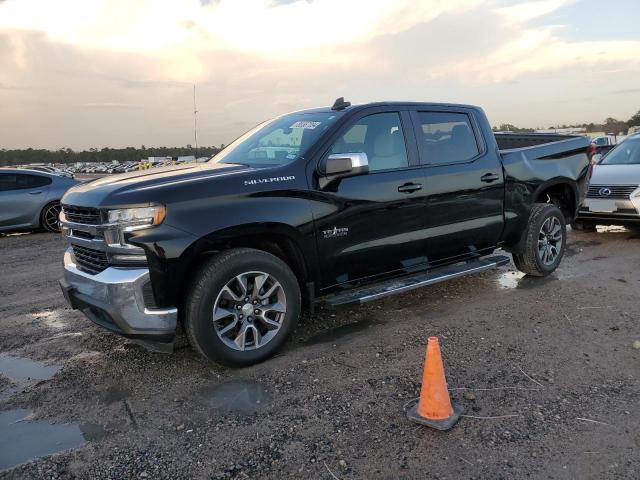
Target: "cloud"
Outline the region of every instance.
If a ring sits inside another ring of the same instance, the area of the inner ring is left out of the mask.
[[[197,83],[199,138],[210,144],[227,143],[242,131],[271,116],[298,109],[331,104],[336,97],[344,95],[353,102],[400,99],[476,103],[486,107],[494,123],[511,122],[529,125],[588,120],[611,115],[623,118],[639,106],[630,104],[630,94],[606,98],[601,92],[635,90],[634,78],[639,78],[638,41],[570,41],[564,37],[564,26],[544,23],[549,14],[561,8],[580,7],[578,0],[547,0],[514,4],[508,0],[396,0],[236,1],[168,0],[161,2],[149,0],[9,0],[0,4],[0,57],[5,61],[0,73],[0,129],[4,146],[86,146],[190,143],[192,136],[192,84]],[[564,102],[561,111],[549,107]],[[584,98],[595,98],[585,106]]]

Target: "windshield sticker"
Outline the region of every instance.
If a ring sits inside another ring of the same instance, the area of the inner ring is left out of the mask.
[[[307,121],[298,121],[289,127],[290,128],[312,129],[315,129],[319,124],[320,126],[321,122]]]
[[[290,176],[273,177],[267,178],[253,179],[244,181],[244,186],[262,184],[278,182],[289,181],[295,180],[295,176],[292,175]]]

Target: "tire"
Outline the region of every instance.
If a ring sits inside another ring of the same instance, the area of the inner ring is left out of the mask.
[[[571,225],[572,229],[580,231],[596,231],[596,225],[595,223],[579,221],[574,221]]]
[[[274,255],[255,249],[239,248],[225,251],[207,260],[194,279],[186,299],[184,325],[190,344],[206,359],[236,366],[245,366],[263,361],[273,355],[282,345],[297,323],[301,309],[301,296],[298,281],[288,265]]]
[[[60,230],[58,222],[59,213],[60,213],[61,206],[59,201],[55,201],[47,204],[42,210],[40,214],[40,225],[42,229],[48,232],[59,232]]]
[[[526,274],[539,277],[546,276],[553,272],[558,266],[563,257],[566,245],[566,225],[564,216],[558,207],[552,204],[545,204],[535,203],[531,211],[528,224],[518,247],[513,254],[513,260],[517,269]],[[552,259],[550,252],[548,256],[545,251],[556,252]],[[551,241],[550,233],[554,237]],[[561,227],[558,232],[557,226]]]

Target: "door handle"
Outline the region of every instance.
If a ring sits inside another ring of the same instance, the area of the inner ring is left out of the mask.
[[[398,192],[405,193],[411,193],[422,189],[422,184],[414,183],[407,183],[398,187]]]
[[[481,177],[481,181],[486,183],[490,183],[499,180],[500,177],[499,176],[495,174],[487,173]]]
[[[35,195],[40,194],[43,192],[41,191],[32,191],[27,193],[31,194],[29,195]]]

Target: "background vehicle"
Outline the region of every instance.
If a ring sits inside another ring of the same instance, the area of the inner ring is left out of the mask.
[[[292,113],[261,124],[218,153],[209,163],[154,169],[102,179],[71,189],[63,199],[62,225],[70,245],[64,257],[65,275],[61,285],[68,302],[96,323],[155,348],[171,350],[179,315],[192,345],[205,357],[236,364],[251,364],[272,355],[295,326],[301,309],[322,302],[332,306],[353,305],[507,263],[508,256],[487,257],[499,246],[511,251],[517,268],[529,274],[542,277],[554,271],[563,256],[566,240],[565,222],[573,219],[586,188],[590,167],[587,156],[588,138],[553,135],[494,135],[482,109],[463,105],[408,103],[382,103],[354,106],[340,99],[332,107]]]
[[[621,225],[633,228],[640,228],[640,134],[635,134],[628,137],[600,160],[594,168],[591,183],[588,190],[587,196],[579,210],[578,217],[574,224],[574,228],[581,229],[594,230],[597,224],[612,225]]]
[[[19,167],[21,168],[25,168],[29,170],[33,170],[67,177],[74,178],[73,174],[64,170],[59,169],[54,167],[46,166],[30,165],[25,167]]]
[[[589,154],[592,159],[596,154],[604,155],[610,151],[618,144],[622,142],[627,137],[623,135],[618,136],[610,134],[604,136],[594,137],[589,150]]]
[[[5,231],[42,228],[49,231],[58,231],[58,217],[60,210],[60,200],[65,192],[78,182],[67,177],[35,170],[4,168],[0,168],[0,231]]]

